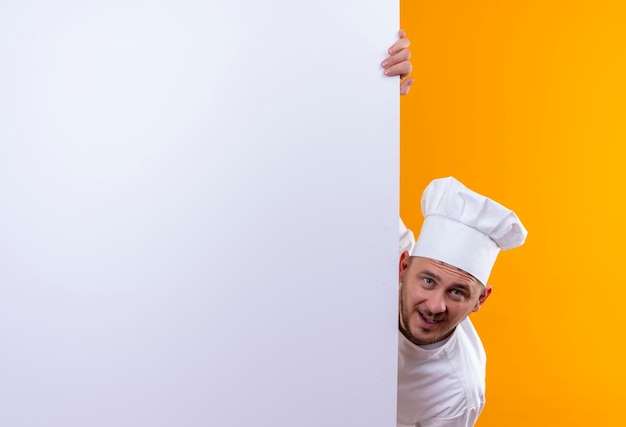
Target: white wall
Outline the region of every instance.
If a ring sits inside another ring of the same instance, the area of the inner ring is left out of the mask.
[[[309,2],[280,0],[142,1],[3,0],[0,15],[0,426],[6,427],[385,426],[395,426],[398,175],[398,80],[384,78],[378,65],[396,36],[399,4],[386,0],[318,0]]]

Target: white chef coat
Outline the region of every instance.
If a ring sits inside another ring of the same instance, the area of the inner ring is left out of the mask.
[[[486,355],[479,337],[469,318],[459,324],[446,342],[436,348],[423,348],[412,343],[401,333],[399,333],[398,399],[397,427],[472,427],[484,406]]]

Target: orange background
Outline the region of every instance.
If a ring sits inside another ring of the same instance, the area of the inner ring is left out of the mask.
[[[406,29],[412,44],[415,83],[409,95],[401,99],[401,216],[417,233],[422,220],[419,204],[422,191],[432,178],[453,175],[471,188],[515,210],[530,232],[525,246],[501,253],[490,280],[494,290],[484,307],[472,316],[488,353],[487,404],[477,426],[626,426],[626,351],[625,347],[626,277],[621,270],[626,263],[626,215],[623,200],[626,188],[626,1],[541,1],[523,0],[481,1],[401,0],[401,27]]]

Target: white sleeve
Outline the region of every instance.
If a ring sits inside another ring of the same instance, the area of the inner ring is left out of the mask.
[[[469,408],[463,413],[457,416],[450,418],[434,418],[420,422],[415,427],[473,427],[476,422],[481,411],[481,408],[477,407]]]

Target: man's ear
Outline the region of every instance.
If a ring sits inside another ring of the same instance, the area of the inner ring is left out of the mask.
[[[485,286],[482,290],[482,291],[476,304],[472,311],[477,312],[487,299],[491,293],[492,291],[492,287],[490,286]]]
[[[404,251],[400,256],[399,263],[399,282],[402,282],[406,273],[408,269],[408,265],[410,256],[408,251]]]

